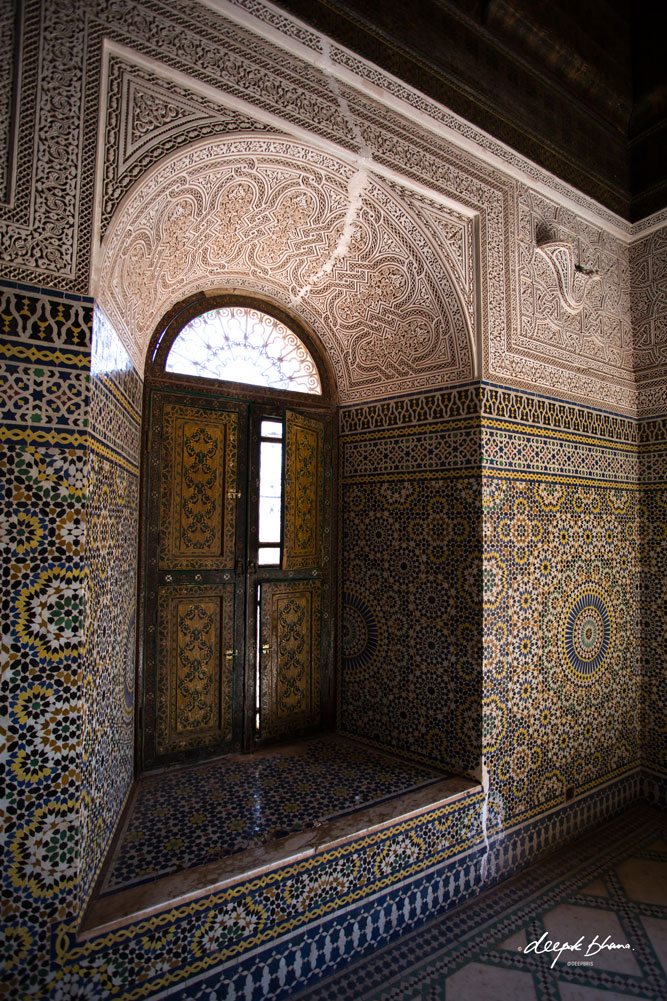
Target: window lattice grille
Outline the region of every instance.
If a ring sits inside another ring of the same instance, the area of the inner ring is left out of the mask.
[[[240,306],[230,306],[213,310],[196,317],[183,328],[170,349],[165,368],[167,372],[321,395],[321,383],[313,357],[297,335],[277,319],[258,310]]]

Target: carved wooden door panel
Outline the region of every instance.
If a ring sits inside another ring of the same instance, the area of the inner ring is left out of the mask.
[[[320,687],[321,580],[307,580],[292,582],[271,582],[261,586],[261,627],[262,655],[261,664],[260,739],[292,736],[317,725],[321,719]]]
[[[151,397],[145,545],[144,659],[140,721],[141,760],[144,768],[219,754],[307,733],[331,722],[333,685],[330,617],[331,415],[300,413],[272,404],[236,402],[209,396],[153,390]],[[272,430],[267,447],[280,449],[274,490],[280,509],[274,541],[259,539],[261,442],[264,425]]]
[[[260,645],[258,742],[296,735],[317,727],[326,711],[327,693],[330,679],[327,675],[323,686],[323,655],[328,651],[328,615],[323,606],[328,604],[329,574],[329,512],[325,500],[325,472],[330,469],[330,443],[326,418],[307,415],[287,410],[284,419],[285,429],[283,539],[281,567],[260,584]]]
[[[144,766],[153,766],[199,754],[217,754],[240,746],[242,735],[242,697],[243,581],[236,572],[244,529],[245,439],[245,407],[234,403],[155,392],[151,400],[151,420],[146,544],[147,554],[142,745]]]

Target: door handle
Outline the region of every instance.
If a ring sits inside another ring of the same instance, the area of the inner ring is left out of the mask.
[[[268,644],[263,644],[261,648],[262,654],[265,655],[269,653],[270,648],[270,644],[266,643]]]

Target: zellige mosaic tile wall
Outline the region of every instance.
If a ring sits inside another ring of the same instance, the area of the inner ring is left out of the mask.
[[[639,765],[641,747],[639,646],[638,473],[635,423],[627,419],[486,387],[483,406],[484,506],[484,712],[485,760],[491,789],[504,826],[527,819],[564,802],[568,789],[574,797]]]
[[[15,997],[46,980],[50,966],[48,944],[55,922],[75,920],[84,904],[132,780],[135,587],[140,397],[141,385],[113,332],[93,312],[92,301],[11,285],[1,290],[2,422],[3,461],[1,526],[3,550],[3,697],[8,707],[8,753],[4,763],[6,859],[3,875],[3,917],[11,945],[9,974],[17,977]]]
[[[341,411],[340,457],[342,561],[342,668],[339,687],[339,727],[344,732],[468,775],[478,772],[481,752],[482,645],[481,564],[482,537],[480,461],[479,390],[473,386],[421,397],[411,397]]]
[[[77,296],[48,295],[39,290],[11,285],[0,289],[0,340],[2,384],[2,461],[0,525],[3,554],[2,622],[2,698],[7,710],[8,740],[3,766],[5,855],[2,889],[8,968],[4,976],[16,999],[41,983],[49,968],[49,941],[54,924],[76,914],[81,845],[81,765],[83,660],[88,640],[86,624],[92,601],[90,578],[84,563],[88,474],[88,412],[92,302]]]
[[[642,758],[644,766],[652,772],[651,792],[661,806],[667,805],[667,485],[667,416],[639,422],[641,449],[640,456],[641,494],[639,508],[639,550],[641,565],[641,609],[640,630],[642,654]]]
[[[88,484],[85,564],[89,575],[91,598],[89,633],[83,665],[82,776],[81,804],[82,832],[80,883],[80,908],[85,902],[133,780],[135,647],[139,462],[141,427],[142,384],[116,334],[99,309],[94,312],[91,369],[90,432],[91,441]]]

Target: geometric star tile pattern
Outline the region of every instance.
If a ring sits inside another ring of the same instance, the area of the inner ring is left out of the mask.
[[[472,901],[422,927],[298,997],[300,1001],[451,1001],[460,998],[483,1001],[511,998],[515,1001],[619,1001],[635,997],[657,1001],[667,997],[667,820],[664,815],[642,803]],[[572,947],[560,950],[555,943]]]
[[[334,735],[266,755],[237,756],[202,765],[145,776],[139,780],[124,831],[107,872],[102,891],[104,895],[239,852],[311,827],[396,795],[442,780],[443,774],[410,762],[386,756]]]

